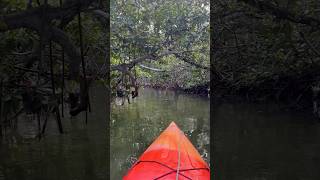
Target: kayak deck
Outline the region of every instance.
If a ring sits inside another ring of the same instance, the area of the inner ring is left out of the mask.
[[[138,160],[131,168],[123,179],[126,180],[138,180],[143,179],[148,180],[157,179],[161,180],[168,179],[176,179],[183,180],[187,179],[200,180],[206,180],[210,179],[210,171],[208,166],[206,162],[202,159],[200,155],[196,149],[184,134],[173,121],[171,123],[160,135],[147,149],[140,157]]]

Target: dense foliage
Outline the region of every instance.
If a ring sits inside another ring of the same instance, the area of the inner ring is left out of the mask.
[[[111,61],[112,67],[118,67],[125,64],[127,69],[114,68],[120,71],[113,72],[114,87],[126,76],[132,76],[132,81],[138,80],[140,84],[146,85],[166,87],[180,87],[184,88],[209,82],[209,0],[196,1],[186,0],[165,0],[161,1],[155,0],[129,0],[127,1],[111,1]]]
[[[282,100],[287,100],[299,104],[301,100],[310,99],[312,94],[311,87],[318,84],[319,78],[319,34],[320,20],[319,5],[319,1],[309,0],[305,1],[299,0],[274,0],[270,1],[264,0],[234,0],[222,1],[218,0],[213,2],[212,7],[212,55],[212,62],[215,75],[212,77],[216,87],[220,87],[222,91],[230,93],[238,93],[256,98],[259,97],[270,97]]]
[[[109,52],[108,43],[108,14],[104,10],[105,5],[102,1],[88,0],[37,1],[16,1],[6,0],[0,2],[0,11],[2,16],[0,18],[0,135],[2,135],[1,129],[4,128],[17,125],[14,121],[21,113],[29,113],[43,115],[47,117],[49,113],[55,113],[59,122],[60,116],[59,109],[63,103],[69,102],[70,106],[70,114],[75,115],[87,109],[88,103],[88,89],[91,79],[103,77],[101,74],[106,74],[106,70],[102,66],[106,61]],[[74,95],[78,96],[73,104],[70,96]],[[62,126],[60,121],[59,129],[62,133]],[[86,69],[86,79],[83,69]],[[42,129],[45,129],[45,121]],[[83,65],[82,58],[83,58],[85,65]]]

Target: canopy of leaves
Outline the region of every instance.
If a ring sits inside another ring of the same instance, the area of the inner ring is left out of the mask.
[[[185,87],[203,83],[209,80],[207,69],[202,69],[193,65],[192,63],[200,66],[209,67],[209,0],[203,0],[199,1],[183,0],[139,0],[115,1],[111,1],[111,64],[116,65],[133,62],[131,61],[145,56],[148,57],[136,64],[133,70],[141,83],[158,83],[163,86],[173,86],[178,85],[181,87]],[[163,56],[159,57],[162,52],[173,52]],[[146,66],[151,68],[141,68]],[[184,62],[189,60],[191,63]],[[155,68],[160,71],[154,71]],[[148,55],[151,55],[151,59]]]
[[[320,19],[319,2],[314,0],[309,0],[305,1],[299,0],[261,0],[257,1],[251,0],[231,0],[223,1],[217,0],[211,5],[212,9],[212,19],[211,26],[213,27],[212,38],[212,62],[219,76],[220,81],[227,85],[228,89],[235,92],[240,91],[250,94],[250,92],[259,92],[263,94],[275,95],[277,98],[286,96],[294,99],[299,99],[310,92],[309,87],[318,81],[319,73],[319,63],[320,57],[319,50],[319,25]]]

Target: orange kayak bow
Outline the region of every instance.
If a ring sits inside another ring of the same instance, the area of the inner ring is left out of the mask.
[[[171,123],[160,135],[148,148],[140,157],[138,160],[131,168],[123,179],[126,180],[188,180],[210,180],[210,171],[207,163],[203,160],[198,152],[192,144],[184,134],[173,121]]]

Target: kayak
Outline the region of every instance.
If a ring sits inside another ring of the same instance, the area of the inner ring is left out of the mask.
[[[132,166],[122,180],[191,180],[210,180],[210,171],[209,167],[206,162],[202,159],[199,153],[196,149],[184,134],[173,121],[169,126],[161,133]]]

